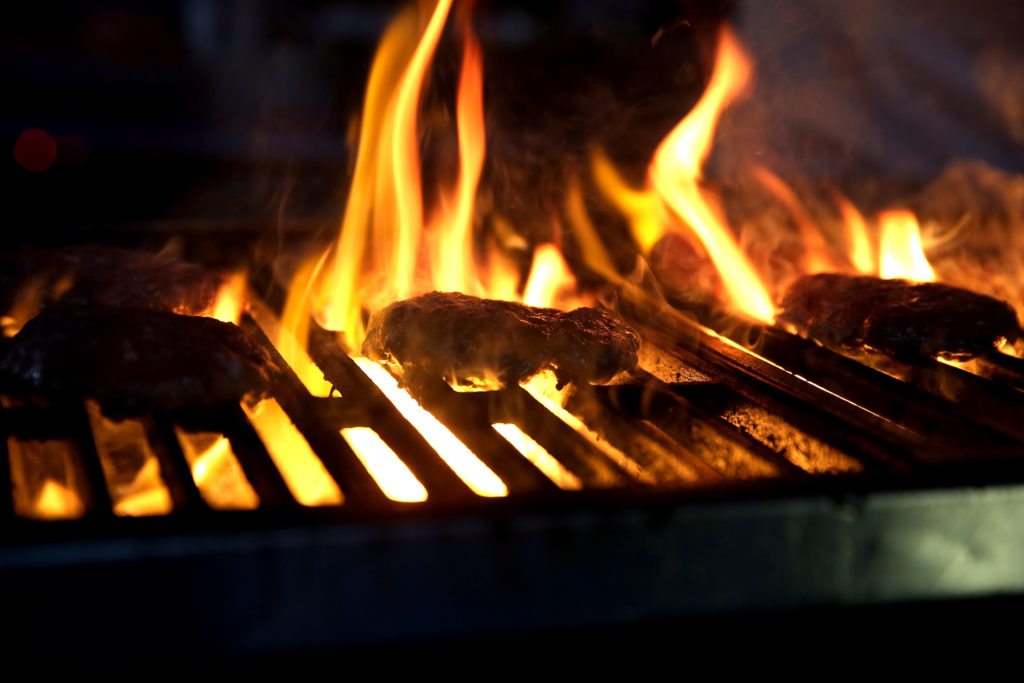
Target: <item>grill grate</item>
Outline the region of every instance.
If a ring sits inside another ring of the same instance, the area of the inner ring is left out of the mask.
[[[992,475],[1019,467],[1024,451],[1019,425],[1009,417],[1024,407],[1024,397],[1012,387],[943,364],[920,362],[908,372],[916,381],[903,381],[776,330],[761,330],[763,341],[755,354],[676,314],[651,315],[640,303],[626,308],[625,315],[640,323],[646,343],[640,368],[619,385],[577,388],[568,398],[566,419],[522,387],[475,393],[458,393],[439,380],[420,382],[412,389],[417,400],[451,430],[505,485],[512,501],[570,500],[611,491],[676,491],[683,501],[694,494],[729,497],[730,490],[795,483],[811,491],[864,481],[908,480],[938,468],[980,469],[988,462]],[[174,429],[222,434],[228,441],[246,478],[259,499],[260,516],[281,513],[289,519],[326,515],[338,520],[485,508],[499,502],[481,500],[325,330],[312,326],[310,356],[339,395],[313,397],[278,354],[276,360],[286,370],[271,392],[344,495],[344,504],[328,512],[299,505],[263,442],[241,408],[201,414],[155,414],[142,421],[174,508],[169,519],[217,517],[201,497]],[[88,512],[73,528],[107,530],[125,521],[116,517],[84,407],[60,405],[52,407],[5,407],[1,419],[5,436],[23,439],[70,439],[78,448],[87,485]],[[390,501],[340,431],[358,427],[372,429],[396,453],[429,494],[424,503]],[[550,454],[582,491],[563,491],[491,425],[511,423]],[[17,517],[8,495],[1,510],[11,530],[39,525]],[[242,324],[277,355],[255,318],[247,316]],[[941,394],[951,387],[969,400],[956,404]],[[599,436],[588,438],[565,420],[577,420]],[[270,320],[265,305],[257,303],[254,316]],[[1003,380],[1015,369],[1009,362],[1003,369]]]

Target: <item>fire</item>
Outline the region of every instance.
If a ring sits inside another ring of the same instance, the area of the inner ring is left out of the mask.
[[[306,506],[340,505],[345,500],[342,493],[304,437],[275,398],[266,398],[251,406],[243,403],[242,407],[296,500]]]
[[[833,191],[832,197],[841,214],[846,231],[849,260],[858,273],[865,275],[876,274],[877,268],[872,246],[872,242],[867,223],[863,215],[850,200],[837,191]]]
[[[219,290],[208,316],[227,323],[239,324],[244,308],[246,285],[246,275],[240,271],[229,276]]]
[[[176,427],[175,432],[183,453],[191,469],[193,479],[203,499],[212,509],[243,510],[256,509],[259,505],[259,498],[248,481],[231,447],[230,441],[221,434],[188,432]]]
[[[374,430],[363,427],[344,428],[340,432],[386,496],[392,500],[400,502],[421,502],[427,500],[428,492],[411,471]]]
[[[574,295],[576,288],[576,280],[558,248],[552,244],[542,244],[536,248],[530,273],[527,279],[523,295],[523,303],[531,306],[563,308],[574,308],[582,303]]]
[[[7,449],[12,487],[11,494],[15,513],[21,517],[45,520],[78,518],[84,515],[86,509],[79,487],[84,487],[83,477],[78,469],[78,453],[73,442],[66,440],[24,440],[10,435],[7,440]]]
[[[87,401],[86,406],[96,448],[113,504],[114,514],[121,516],[140,516],[165,515],[171,512],[173,505],[169,490],[162,479],[159,462],[149,443],[145,426],[141,421],[130,419],[115,421],[103,415],[98,404],[93,401]]]
[[[466,484],[478,495],[486,497],[503,497],[509,493],[504,483],[467,447],[439,421],[419,404],[411,395],[399,386],[397,380],[381,366],[366,358],[355,358],[357,365],[384,393],[409,422],[413,424],[437,453]]]
[[[879,217],[880,233],[880,275],[884,278],[902,278],[918,281],[935,281],[937,276],[924,253],[918,222],[913,213],[904,209],[894,209],[882,213]]]
[[[583,488],[582,481],[557,460],[541,445],[516,425],[511,423],[496,423],[491,426],[518,451],[533,464],[558,487],[564,490],[579,490]]]
[[[730,303],[739,311],[759,321],[772,322],[774,318],[774,307],[767,290],[749,261],[740,249],[728,225],[715,209],[707,191],[700,186],[703,164],[709,153],[718,120],[723,110],[743,91],[751,77],[752,66],[730,29],[724,28],[721,33],[714,71],[704,95],[691,111],[669,134],[655,152],[649,173],[651,183],[662,200],[698,237],[721,275]]]
[[[476,38],[464,21],[465,41],[461,75],[457,98],[457,126],[460,166],[453,198],[444,203],[433,228],[435,236],[435,287],[442,291],[456,291],[474,294],[482,293],[482,285],[475,278],[472,245],[472,231],[477,187],[484,163],[486,140],[483,108],[482,51]]]
[[[835,271],[837,267],[832,258],[824,236],[791,187],[777,175],[766,168],[754,164],[753,176],[788,209],[800,233],[804,249],[803,271],[807,274]]]
[[[752,65],[731,30],[726,27],[721,30],[714,69],[706,90],[696,105],[664,139],[655,152],[648,170],[649,189],[641,192],[630,188],[603,153],[597,151],[592,158],[592,169],[596,184],[628,220],[635,240],[645,254],[668,232],[688,230],[698,239],[720,275],[729,305],[738,312],[759,321],[773,322],[775,310],[768,289],[741,248],[718,206],[717,197],[702,184],[703,167],[710,151],[718,121],[723,111],[743,92],[751,78]]]

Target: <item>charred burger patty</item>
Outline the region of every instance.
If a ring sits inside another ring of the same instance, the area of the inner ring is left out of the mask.
[[[865,347],[893,355],[937,357],[965,359],[988,352],[1005,341],[1014,341],[1021,334],[1016,314],[1010,305],[997,299],[960,288],[937,283],[914,283],[903,280],[836,274],[816,274],[800,278],[789,288],[781,304],[779,320],[793,325],[801,333],[831,347]]]
[[[504,385],[516,384],[545,369],[554,369],[561,385],[567,382],[605,383],[620,372],[636,367],[639,339],[632,329],[594,308],[581,308],[567,312],[503,301],[483,299],[458,293],[433,292],[394,303],[372,315],[362,351],[371,359],[400,364],[405,371],[421,372],[442,377],[450,383],[471,384],[494,379]]]

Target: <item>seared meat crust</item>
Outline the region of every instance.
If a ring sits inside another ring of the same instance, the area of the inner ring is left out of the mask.
[[[268,352],[240,327],[209,318],[185,316],[163,311],[122,309],[102,306],[81,307],[61,304],[52,306],[29,322],[10,342],[0,362],[0,379],[6,391],[27,397],[40,396],[51,401],[97,399],[109,415],[120,416],[153,410],[200,409],[234,405],[246,394],[264,392],[276,368]]]
[[[38,288],[39,303],[44,306],[59,300],[68,303],[162,310],[186,314],[196,314],[209,310],[225,278],[218,273],[167,255],[112,247],[80,246],[55,249],[27,247],[0,255],[0,311],[10,310],[16,298],[27,287]]]
[[[903,280],[886,280],[873,277],[836,274],[818,274],[802,277],[790,286],[781,304],[779,320],[793,325],[801,333],[831,347],[865,347],[893,355],[937,357],[967,359],[992,350],[1005,340],[1013,341],[1020,335],[1020,329],[1015,310],[1006,302],[960,288],[937,283],[914,283]]]
[[[599,383],[608,381],[618,373],[636,366],[639,341],[634,331],[595,308],[581,308],[568,312],[470,296],[459,293],[433,292],[394,303],[372,315],[362,351],[371,359],[400,364],[404,370],[439,376],[451,383],[470,384],[496,380],[503,385],[517,384],[546,368],[554,369],[561,385],[570,381]]]

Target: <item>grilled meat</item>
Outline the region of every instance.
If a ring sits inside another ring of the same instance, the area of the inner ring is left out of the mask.
[[[9,312],[21,296],[33,298],[33,308],[40,309],[58,300],[69,303],[163,310],[186,314],[197,314],[210,308],[224,280],[221,274],[180,260],[168,255],[109,247],[83,246],[57,249],[27,247],[16,251],[0,254],[0,311]]]
[[[405,371],[420,372],[442,377],[450,383],[471,384],[497,381],[504,385],[519,383],[544,369],[554,369],[560,384],[568,382],[606,382],[620,372],[636,367],[639,339],[630,328],[596,309],[582,308],[567,312],[475,297],[457,293],[433,292],[394,303],[371,316],[362,353],[375,360],[400,364]]]
[[[991,350],[1007,340],[1014,341],[1021,332],[1014,309],[1003,301],[956,287],[935,283],[914,283],[903,280],[886,280],[873,277],[835,274],[818,274],[799,278],[788,290],[782,302],[779,320],[793,325],[800,333],[831,347],[864,347],[892,355],[938,357],[967,359]]]
[[[96,306],[84,307],[61,304],[52,306],[29,322],[10,342],[0,362],[0,378],[5,392],[25,397],[40,397],[55,402],[97,398],[108,415],[117,416],[153,410],[202,409],[236,404],[246,394],[264,392],[276,368],[268,352],[238,326],[208,318],[185,316],[163,311]]]

